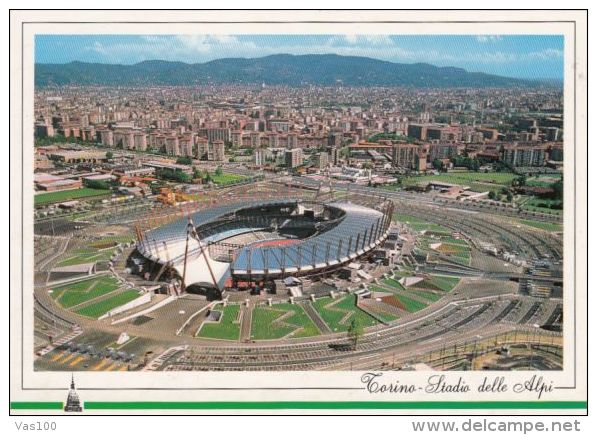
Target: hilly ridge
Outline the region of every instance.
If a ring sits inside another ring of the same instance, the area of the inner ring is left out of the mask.
[[[308,85],[330,86],[340,84],[348,86],[397,86],[422,88],[471,87],[507,87],[536,86],[539,82],[468,71],[453,67],[437,67],[426,63],[408,64],[395,63],[365,57],[341,56],[333,54],[315,55],[296,55],[281,54],[257,58],[224,58],[202,63],[191,64],[158,60],[145,61],[131,65],[76,62],[64,64],[35,64],[35,87],[71,85],[140,86],[154,85],[173,86],[203,85],[208,83],[219,84],[247,84],[264,83],[271,85],[303,86]]]

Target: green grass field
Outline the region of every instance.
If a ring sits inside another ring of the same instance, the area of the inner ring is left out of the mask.
[[[312,304],[333,332],[344,332],[348,330],[352,319],[356,319],[364,328],[376,325],[378,321],[367,313],[360,309],[356,305],[356,295],[352,294],[343,297],[337,300],[332,299],[328,297],[317,300]]]
[[[397,294],[393,296],[400,301],[404,306],[407,311],[411,313],[421,310],[427,307],[427,305],[423,303],[405,296]]]
[[[236,183],[247,180],[249,178],[244,176],[235,174],[228,173],[224,173],[221,175],[210,174],[214,183],[224,185]]]
[[[82,248],[76,249],[70,252],[68,257],[56,264],[58,267],[75,265],[80,264],[105,261],[108,261],[114,252],[116,248],[110,249],[105,249],[101,250],[92,248]]]
[[[114,277],[110,276],[102,276],[52,288],[51,296],[64,308],[69,308],[74,306],[91,300],[116,290],[120,285]]]
[[[542,174],[536,176],[528,177],[525,184],[529,186],[548,187],[560,180],[560,176],[553,174],[550,175],[546,174]]]
[[[469,186],[474,191],[480,192],[492,190],[498,191],[505,186],[510,186],[512,181],[518,176],[512,173],[501,173],[497,172],[493,173],[473,172],[453,172],[451,173],[442,173],[438,175],[426,175],[406,177],[401,181],[404,186],[408,186],[435,181]]]
[[[515,222],[551,232],[563,232],[563,225],[555,223],[545,222],[530,220],[524,220],[520,219],[515,221]]]
[[[405,290],[405,288],[396,280],[391,278],[389,279],[383,279],[381,282],[387,286],[395,288],[399,290]]]
[[[554,215],[558,216],[562,214],[564,210],[555,208],[551,208],[552,205],[561,204],[562,202],[561,200],[549,199],[545,199],[529,196],[521,195],[517,202],[520,208],[527,211],[538,212],[546,214]]]
[[[397,316],[387,312],[383,312],[380,310],[375,310],[375,314],[378,318],[384,322],[388,322],[388,323],[399,318]]]
[[[252,314],[251,337],[257,340],[274,339],[278,339],[295,332],[291,337],[295,338],[319,335],[319,331],[301,306],[287,303],[283,303],[270,306],[261,306],[255,307]]]
[[[218,311],[223,312],[219,322],[204,322],[198,334],[198,337],[228,340],[238,340],[240,337],[240,324],[238,321],[238,317],[240,309],[240,305],[227,305],[226,307],[219,306],[213,311]]]
[[[76,189],[70,190],[42,193],[35,195],[34,200],[34,205],[44,205],[76,199],[103,196],[110,194],[109,190],[85,188]]]
[[[127,303],[139,297],[139,292],[136,290],[126,290],[126,291],[101,301],[87,306],[76,311],[80,315],[97,319],[111,310]]]
[[[442,290],[446,292],[450,291],[460,282],[460,278],[456,277],[452,277],[432,275],[430,279],[431,283]]]
[[[428,291],[422,290],[412,290],[411,292],[416,295],[420,297],[428,300],[431,302],[435,302],[440,299],[442,295]]]
[[[431,231],[436,233],[440,233],[448,235],[452,234],[452,231],[450,229],[434,223],[430,223],[413,216],[408,215],[400,213],[396,213],[392,216],[394,220],[406,224],[411,227],[415,231]]]

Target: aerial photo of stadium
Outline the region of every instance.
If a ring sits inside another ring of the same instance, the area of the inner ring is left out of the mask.
[[[562,370],[564,310],[563,288],[564,128],[562,85],[554,79],[538,86],[528,79],[421,64],[404,64],[339,54],[281,54],[258,58],[226,58],[189,64],[150,60],[62,59],[70,55],[54,47],[77,46],[78,35],[38,35],[36,41],[34,149],[34,370],[39,371],[510,370]],[[563,49],[563,39],[509,35],[492,43],[503,48],[543,45],[552,52]],[[420,34],[413,43],[428,47],[445,39],[458,48],[481,47],[477,37],[462,35],[428,39]],[[286,35],[300,47],[313,40],[326,47],[325,36]],[[254,44],[269,44],[277,37],[241,36]],[[87,37],[109,47],[114,38]],[[130,34],[130,46],[147,42]],[[561,58],[544,68],[557,72]],[[154,40],[167,45],[172,38],[165,35]]]

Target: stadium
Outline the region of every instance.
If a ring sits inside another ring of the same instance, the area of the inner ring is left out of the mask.
[[[168,282],[176,295],[184,292],[210,295],[218,300],[225,289],[256,288],[271,285],[274,281],[291,277],[325,275],[354,260],[369,254],[384,241],[388,234],[393,212],[393,202],[380,197],[370,197],[365,200],[350,199],[323,201],[301,198],[274,198],[237,200],[224,204],[214,205],[180,216],[169,222],[138,232],[136,249],[129,259],[134,268],[147,279]]]

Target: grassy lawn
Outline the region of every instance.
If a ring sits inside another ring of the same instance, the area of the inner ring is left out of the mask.
[[[214,183],[224,185],[231,184],[247,180],[249,178],[244,176],[235,174],[228,173],[224,173],[221,175],[210,174]]]
[[[116,249],[105,249],[101,250],[90,248],[79,248],[69,253],[69,257],[57,263],[58,267],[80,264],[104,261],[108,261]]]
[[[411,227],[415,231],[430,231],[438,233],[443,233],[449,235],[453,233],[450,229],[434,223],[430,223],[413,216],[411,216],[399,213],[395,213],[393,216],[394,220],[400,222],[404,223]]]
[[[393,279],[389,278],[391,279],[384,279],[383,278],[382,283],[390,287],[397,288],[395,289],[401,290],[405,290],[405,289],[397,280]],[[409,275],[406,276],[410,276],[410,273]]]
[[[76,189],[70,190],[42,193],[35,195],[34,200],[34,205],[43,205],[77,199],[91,197],[102,196],[110,194],[109,190],[85,188]]]
[[[545,222],[530,220],[524,220],[520,219],[515,221],[519,223],[540,229],[552,232],[559,232],[563,231],[563,225],[555,223]]]
[[[525,184],[529,186],[547,187],[551,187],[552,184],[560,180],[560,176],[554,174],[552,175],[542,174],[536,176],[528,177]]]
[[[433,285],[444,291],[449,292],[460,282],[460,278],[456,277],[450,277],[433,275],[430,280]]]
[[[526,196],[522,195],[517,202],[521,209],[528,211],[533,211],[547,214],[556,215],[562,215],[563,209],[551,208],[552,205],[561,204],[562,202],[561,200],[549,199],[544,199],[530,196]]]
[[[421,290],[412,290],[411,292],[416,295],[420,297],[428,300],[432,302],[436,302],[438,300],[443,296],[429,291]]]
[[[393,296],[400,301],[404,306],[407,311],[411,313],[421,310],[427,307],[427,305],[421,302],[412,299],[405,296],[397,294]]]
[[[89,279],[53,288],[51,296],[64,308],[68,308],[93,299],[116,290],[120,285],[114,277],[110,276],[101,276],[103,277]]]
[[[344,332],[348,330],[352,319],[356,319],[364,328],[376,325],[378,321],[368,314],[356,306],[356,295],[351,294],[335,300],[328,297],[317,300],[312,304],[333,332]]]
[[[218,311],[223,312],[219,322],[204,322],[198,334],[199,337],[229,340],[238,340],[240,337],[240,324],[238,321],[238,317],[240,309],[240,305],[228,305],[224,307],[220,306],[214,311]]]
[[[498,191],[505,186],[510,186],[512,181],[518,176],[512,173],[501,173],[495,172],[491,173],[475,172],[453,172],[451,173],[444,173],[437,175],[427,175],[415,176],[403,178],[402,183],[405,186],[415,185],[435,181],[469,186],[471,190],[481,192],[491,190]]]
[[[136,290],[127,290],[119,294],[104,300],[82,308],[76,311],[78,314],[96,319],[113,309],[129,302],[139,297],[139,292]]]
[[[252,314],[251,337],[257,340],[272,339],[278,339],[286,336],[296,330],[292,337],[307,337],[319,335],[319,331],[308,316],[300,306],[286,303],[269,306],[263,306],[255,307]]]
[[[399,318],[397,316],[390,313],[379,310],[375,310],[375,315],[381,320],[388,323]]]

